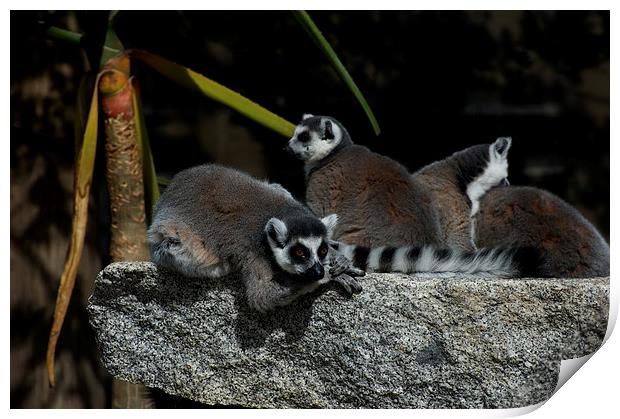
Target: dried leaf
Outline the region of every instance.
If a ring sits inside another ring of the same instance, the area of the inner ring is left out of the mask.
[[[88,206],[89,194],[94,166],[97,140],[98,120],[98,93],[99,75],[94,87],[87,121],[83,139],[77,159],[74,177],[74,210],[70,243],[60,281],[53,318],[53,322],[48,343],[46,359],[49,383],[52,388],[55,384],[55,352],[58,339],[71,297],[83,249],[88,213]]]

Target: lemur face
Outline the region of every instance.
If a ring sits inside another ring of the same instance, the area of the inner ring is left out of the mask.
[[[319,220],[313,217],[295,217],[284,221],[277,218],[271,218],[265,226],[265,230],[270,248],[278,265],[285,271],[291,274],[300,276],[307,280],[319,281],[324,277],[325,271],[324,266],[327,261],[327,256],[329,251],[328,242],[332,235],[337,222],[337,216],[333,214]]]
[[[338,122],[332,118],[324,116],[314,116],[310,114],[306,114],[302,116],[302,121],[298,124],[292,137],[289,141],[286,149],[304,162],[313,162],[318,161],[329,155],[334,148],[339,144],[342,139],[342,130]]]

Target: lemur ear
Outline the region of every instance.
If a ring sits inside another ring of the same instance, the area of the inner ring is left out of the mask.
[[[288,230],[284,222],[279,219],[274,217],[270,219],[267,223],[265,227],[265,231],[268,236],[274,243],[280,247],[284,247],[287,240],[287,236]]]
[[[500,137],[494,142],[493,147],[496,153],[501,157],[506,158],[507,155],[511,145],[512,140],[511,137]]]
[[[337,214],[331,214],[321,219],[321,221],[325,226],[327,230],[327,234],[328,238],[331,238],[333,234],[338,221],[338,217]]]
[[[324,132],[323,139],[328,140],[334,139],[335,137],[332,128],[332,122],[328,120],[326,120],[324,126]]]
[[[314,116],[313,114],[305,113],[307,114],[303,114],[302,119],[302,121],[310,118]]]

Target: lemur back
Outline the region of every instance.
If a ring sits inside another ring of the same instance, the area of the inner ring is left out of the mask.
[[[204,165],[184,170],[176,175],[156,205],[155,216],[151,230],[158,226],[165,220],[174,220],[180,225],[185,225],[187,229],[182,239],[194,236],[202,242],[205,248],[205,261],[219,260],[221,264],[239,263],[238,258],[248,253],[265,252],[263,248],[254,249],[254,243],[259,242],[265,225],[272,215],[277,217],[285,209],[291,213],[304,214],[304,208],[296,203],[292,197],[265,183],[232,169],[214,165]],[[258,212],[253,211],[253,204],[265,210]],[[225,269],[222,274],[228,273]]]
[[[314,167],[307,175],[306,200],[309,207],[317,214],[338,213],[339,223],[335,231],[335,237],[344,242],[367,246],[425,244],[446,244],[439,241],[440,230],[435,208],[426,185],[412,179],[405,168],[393,160],[372,152],[364,146],[351,145],[332,154],[321,164]]]
[[[609,246],[593,225],[589,222],[574,208],[558,197],[546,191],[531,187],[511,186],[504,188],[497,188],[490,191],[482,198],[480,209],[476,217],[476,243],[481,246],[500,246],[505,245],[528,246],[539,248],[544,251],[544,259],[540,269],[541,276],[564,278],[582,278],[609,275],[610,252]]]

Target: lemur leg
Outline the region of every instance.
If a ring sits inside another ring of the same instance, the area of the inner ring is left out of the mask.
[[[221,259],[214,250],[205,245],[204,241],[187,227],[182,221],[167,220],[152,225],[148,233],[148,240],[152,259],[154,263],[177,271],[189,277],[197,277],[218,278],[230,273],[230,266],[227,261]]]
[[[330,240],[329,259],[329,273],[333,276],[337,276],[343,273],[355,276],[365,276],[365,271],[355,267],[352,264],[351,258],[348,257],[343,253],[347,246],[345,243]]]
[[[249,261],[247,265],[243,267],[241,272],[245,288],[247,301],[249,306],[257,311],[264,312],[271,310],[278,306],[282,306],[291,302],[296,296],[294,291],[278,283],[273,276],[273,272],[271,268],[267,263],[260,259],[256,259],[253,261]]]
[[[341,274],[336,277],[332,277],[330,280],[340,285],[343,289],[346,294],[350,296],[361,292],[363,288],[356,279],[346,274]]]

